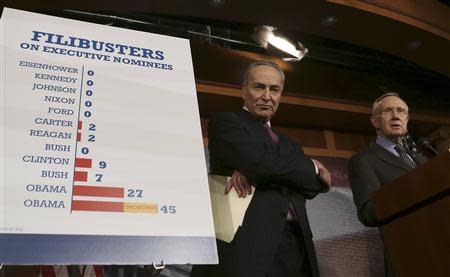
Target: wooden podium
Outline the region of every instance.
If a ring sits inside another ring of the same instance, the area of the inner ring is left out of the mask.
[[[372,195],[377,217],[382,220],[389,222],[381,227],[385,244],[387,248],[397,277],[408,276],[450,276],[450,150],[439,155],[407,174],[384,186]]]

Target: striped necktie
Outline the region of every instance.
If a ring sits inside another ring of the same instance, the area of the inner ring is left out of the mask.
[[[407,153],[405,148],[403,145],[399,144],[397,144],[394,148],[399,155],[402,160],[406,163],[412,168],[416,168],[417,166],[417,164],[411,159]]]

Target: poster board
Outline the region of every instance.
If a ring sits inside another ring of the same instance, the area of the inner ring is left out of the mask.
[[[178,264],[194,263],[198,264],[217,263],[216,246],[190,48],[188,40],[49,16],[5,8],[1,20],[1,202],[0,206],[1,230],[0,262],[8,264],[149,264],[153,263]]]

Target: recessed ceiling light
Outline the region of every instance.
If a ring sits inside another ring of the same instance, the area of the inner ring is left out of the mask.
[[[415,41],[411,41],[407,43],[407,48],[411,50],[415,50],[419,48],[420,46],[421,48],[422,42],[418,40],[413,40]]]
[[[338,20],[337,21],[337,17],[333,16],[326,16],[321,19],[321,21],[322,25],[327,26],[331,26],[336,24]]]
[[[209,0],[209,4],[214,7],[220,7],[224,5],[225,4],[225,0]]]

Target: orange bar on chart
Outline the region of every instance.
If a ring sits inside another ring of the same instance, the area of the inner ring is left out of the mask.
[[[158,212],[158,204],[154,203],[133,203],[128,202],[124,203],[124,212],[129,213],[144,213],[157,214]]]

